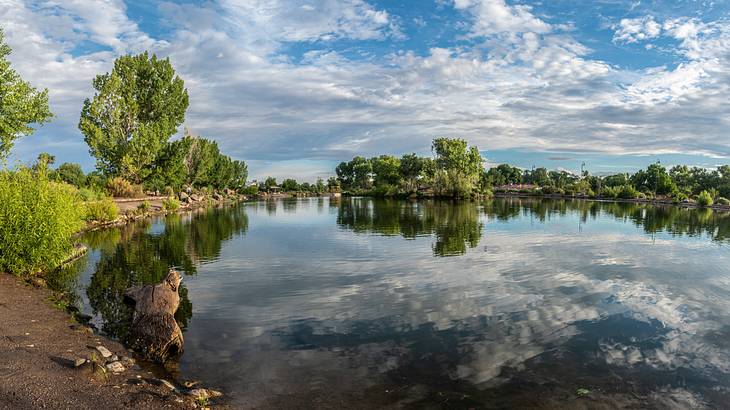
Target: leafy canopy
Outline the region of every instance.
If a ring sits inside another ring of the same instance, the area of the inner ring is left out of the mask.
[[[4,42],[4,31],[0,27],[0,160],[6,159],[17,138],[30,135],[35,131],[30,124],[42,124],[49,121],[53,115],[49,109],[47,88],[40,92],[23,80],[17,72],[11,68],[8,58],[12,49]]]
[[[189,103],[187,91],[181,78],[176,75],[169,59],[162,60],[146,52],[135,56],[122,56],[116,60],[112,72],[97,76],[92,83],[96,92],[93,98],[84,102],[79,125],[93,156],[97,158],[97,168],[109,176],[120,176],[136,183],[142,182],[153,172],[151,167],[171,136],[177,132],[177,128],[184,120],[184,115]]]

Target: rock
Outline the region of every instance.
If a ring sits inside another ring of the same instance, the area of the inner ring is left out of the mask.
[[[187,201],[189,197],[190,196],[186,193],[182,191],[179,193],[179,197],[180,201]]]
[[[190,197],[193,201],[198,202],[203,201],[205,197],[204,195],[192,194]]]
[[[87,359],[83,358],[78,358],[74,359],[74,367],[77,368],[83,365],[87,362]]]
[[[101,345],[99,345],[94,347],[101,355],[103,358],[107,359],[111,357],[113,355],[111,351],[108,350],[108,349]]]
[[[162,379],[157,379],[151,378],[153,379],[145,379],[146,382],[159,386],[163,386],[171,390],[176,390],[176,388],[173,384],[166,380]]]
[[[194,389],[188,391],[187,394],[195,398],[200,398],[205,399],[219,397],[223,395],[222,393],[211,389],[198,388]]]
[[[111,356],[108,360],[110,362],[114,362],[119,361],[119,357],[115,354]]]
[[[135,362],[136,364],[135,360],[129,357],[125,356],[123,356],[120,360],[123,365],[125,365],[125,367],[129,367],[134,366]]]
[[[169,358],[182,353],[184,342],[182,332],[174,317],[180,301],[178,290],[181,280],[180,274],[172,268],[164,280],[158,284],[132,287],[125,292],[125,298],[133,304],[135,308],[132,321],[131,334],[131,346],[149,360],[163,363]]]
[[[116,361],[106,364],[106,368],[110,371],[114,373],[120,373],[125,371],[126,369],[124,365],[120,362],[119,361]]]
[[[224,197],[218,193],[214,193],[213,196],[212,196],[215,201],[220,201],[224,199]]]

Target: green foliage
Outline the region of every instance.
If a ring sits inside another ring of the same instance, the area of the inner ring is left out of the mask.
[[[140,185],[135,185],[123,178],[119,177],[111,178],[107,183],[106,188],[110,195],[114,197],[131,198],[137,198],[145,196]]]
[[[169,212],[177,211],[180,207],[180,203],[176,198],[172,197],[171,198],[165,199],[162,201],[163,207],[163,209]]]
[[[698,195],[697,200],[697,204],[702,207],[707,207],[712,206],[714,202],[713,199],[712,195],[707,191],[703,191]]]
[[[185,112],[188,106],[188,94],[182,79],[176,75],[169,59],[159,60],[154,54],[150,57],[146,52],[135,56],[123,56],[116,59],[112,72],[97,76],[92,83],[96,92],[91,100],[86,99],[81,114],[79,125],[92,154],[97,160],[97,167],[107,175],[123,177],[138,184],[144,181],[153,173],[153,165],[158,156],[184,119]]]
[[[327,189],[328,191],[333,193],[340,192],[341,190],[341,186],[339,180],[335,177],[329,177],[327,183]]]
[[[107,222],[115,220],[118,215],[118,208],[114,202],[110,198],[105,198],[100,200],[92,201],[85,203],[86,212],[85,219],[89,221]]]
[[[625,185],[621,186],[614,186],[616,187],[609,186],[602,189],[601,196],[605,198],[622,199],[634,199],[639,198],[641,193],[636,190],[633,186],[629,185]]]
[[[438,138],[432,142],[432,151],[436,154],[435,163],[437,169],[434,182],[434,187],[437,193],[442,196],[465,197],[471,195],[477,187],[477,183],[483,170],[482,166],[483,160],[477,147],[468,148],[467,142],[462,139]]]
[[[80,197],[84,201],[96,201],[105,198],[105,194],[101,191],[89,188],[80,188],[78,192]]]
[[[75,188],[67,184],[50,181],[45,173],[35,173],[25,167],[16,171],[0,172],[0,270],[18,274],[36,273],[56,268],[70,255],[72,248],[71,236],[83,226],[84,211]]]
[[[147,212],[149,211],[151,207],[150,203],[146,200],[137,206],[137,210],[143,213]]]
[[[370,195],[377,197],[392,197],[398,195],[398,187],[393,185],[385,184],[380,184],[375,187],[370,191]]]
[[[522,171],[519,168],[513,167],[507,164],[501,164],[496,167],[491,168],[483,174],[482,185],[488,185],[495,186],[513,184],[518,184],[522,183],[523,175]],[[547,182],[550,182],[546,172],[545,178]]]
[[[630,185],[625,185],[621,187],[620,186],[618,193],[617,192],[617,197],[623,199],[634,199],[638,198],[640,193],[632,186]]]
[[[259,189],[258,185],[250,185],[241,189],[241,193],[245,195],[254,195],[258,194],[259,190]]]
[[[677,191],[677,187],[676,185],[664,167],[657,163],[651,165],[645,170],[640,170],[631,177],[631,183],[639,190],[651,192],[654,192],[659,195],[671,195]]]
[[[317,178],[317,180],[313,187],[314,192],[318,193],[322,193],[326,192],[327,189],[322,178]]]
[[[296,180],[290,178],[284,180],[281,187],[283,191],[288,192],[295,192],[299,190],[300,189],[299,185],[296,181]]]
[[[278,186],[276,179],[277,178],[271,177],[267,177],[263,183],[263,188],[267,190],[268,190],[274,187]]]
[[[407,191],[412,192],[417,191],[419,179],[423,179],[425,177],[424,172],[426,169],[428,159],[420,157],[414,153],[403,155],[400,160],[400,177],[404,180],[404,184]]]
[[[42,124],[49,121],[53,115],[50,111],[48,103],[48,90],[38,91],[22,78],[11,66],[8,57],[11,53],[11,48],[6,44],[3,30],[0,27],[0,160],[5,160],[16,140],[21,137],[31,135],[34,131],[30,124]]]
[[[387,185],[396,186],[400,185],[401,180],[400,169],[401,164],[399,159],[391,155],[381,155],[381,156],[370,159],[373,177],[373,181],[376,186],[383,185]]]
[[[86,177],[80,165],[75,163],[63,163],[54,171],[54,176],[61,181],[65,182],[78,188],[85,186],[86,182]]]

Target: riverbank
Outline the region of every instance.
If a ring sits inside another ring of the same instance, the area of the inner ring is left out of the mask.
[[[196,399],[168,383],[156,378],[151,372],[123,357],[134,356],[119,343],[95,333],[92,329],[74,322],[69,314],[50,305],[56,296],[49,289],[32,287],[19,278],[3,273],[0,277],[0,409],[71,408],[138,409],[188,409],[197,407]],[[112,354],[105,360],[98,346],[103,346]]]
[[[697,209],[704,208],[724,212],[730,212],[730,205],[725,205],[715,204],[706,207],[702,207],[693,202],[675,202],[670,200],[654,199],[637,199],[606,198],[582,196],[574,196],[550,194],[545,195],[517,192],[499,192],[494,194],[494,198],[532,198],[539,199],[580,200],[600,202],[605,202],[628,203],[649,205],[658,206],[674,206],[689,209]]]

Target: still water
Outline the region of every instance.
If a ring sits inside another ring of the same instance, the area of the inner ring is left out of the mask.
[[[56,275],[51,285],[74,293],[77,304],[104,333],[125,340],[132,311],[122,303],[123,290],[132,284],[159,281],[171,265],[185,273],[177,318],[185,333],[186,349],[174,371],[179,378],[202,380],[225,391],[234,407],[259,408],[718,408],[730,406],[730,215],[710,211],[577,201],[501,199],[485,202],[389,201],[362,198],[313,198],[240,204],[151,220],[117,229],[89,233],[82,238],[92,251],[74,266]]]

